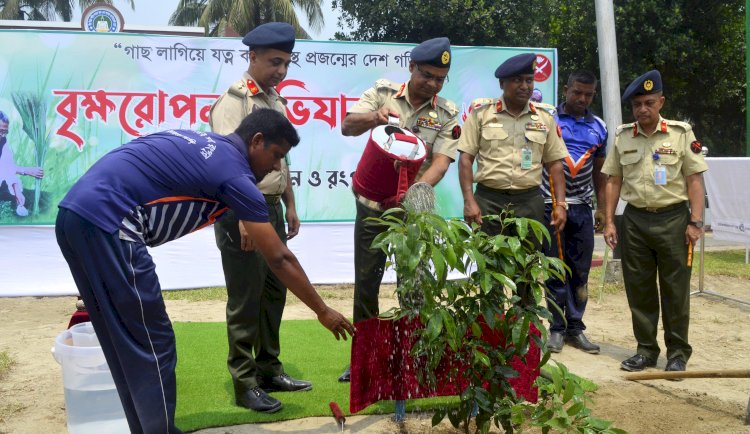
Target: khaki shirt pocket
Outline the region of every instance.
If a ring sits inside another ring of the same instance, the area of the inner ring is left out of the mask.
[[[667,171],[667,180],[670,181],[681,177],[681,159],[679,155],[671,154],[664,155],[660,155],[658,162],[654,163],[665,166]]]
[[[639,169],[642,164],[643,154],[640,152],[625,153],[623,152],[620,156],[620,164],[622,165],[623,177],[631,180],[635,180],[640,177]]]
[[[525,130],[524,134],[527,144],[531,148],[532,152],[532,157],[534,161],[541,161],[542,156],[544,147],[547,140],[547,131],[529,130]]]
[[[484,142],[501,141],[506,140],[509,136],[506,130],[501,127],[490,127],[486,126],[482,128],[482,137]]]
[[[428,150],[432,151],[433,145],[438,135],[439,131],[437,130],[425,127],[420,127],[418,132],[416,135],[424,142],[428,149]]]

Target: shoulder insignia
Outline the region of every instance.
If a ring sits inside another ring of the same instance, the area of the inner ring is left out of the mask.
[[[477,108],[481,106],[490,105],[494,103],[494,99],[492,98],[478,98],[476,99],[475,99],[471,102],[470,107],[475,108]]]
[[[692,142],[690,146],[691,151],[696,154],[700,154],[702,151],[702,147],[701,143],[697,140],[696,140]]]
[[[546,112],[553,116],[557,113],[556,108],[556,107],[550,104],[533,102],[532,105],[538,109],[541,109]]]
[[[244,98],[247,94],[248,90],[244,80],[238,80],[231,85],[228,90],[228,93],[236,96]]]
[[[375,82],[375,88],[378,89],[390,89],[394,91],[399,91],[402,85],[403,84],[398,84],[386,79],[380,79]]]
[[[537,112],[537,110],[534,104],[535,103],[529,102],[529,109],[531,113],[536,114]]]
[[[630,123],[628,124],[624,124],[617,127],[615,135],[619,135],[625,130],[633,128],[634,129],[636,128],[636,124],[634,123]],[[636,132],[637,134],[637,129]]]
[[[674,126],[682,128],[685,132],[691,131],[692,127],[690,123],[680,121],[672,120],[664,120],[661,122],[665,123],[670,126]]]
[[[455,117],[459,112],[459,110],[455,104],[451,101],[447,99],[437,96],[437,106],[447,111],[450,117]]]

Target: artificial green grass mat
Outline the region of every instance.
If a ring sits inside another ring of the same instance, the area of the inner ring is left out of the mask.
[[[337,379],[349,361],[352,341],[338,341],[317,320],[292,320],[283,322],[280,330],[281,344],[281,358],[286,372],[292,377],[312,381],[314,389],[304,392],[278,392],[272,394],[283,403],[283,409],[273,414],[258,413],[234,405],[233,385],[226,363],[228,347],[225,323],[176,322],[173,326],[175,330],[178,360],[176,371],[177,391],[176,425],[186,432],[209,427],[278,421],[317,416],[332,416],[328,402],[336,401],[345,414],[349,415],[349,383],[338,383]],[[445,406],[458,401],[456,397],[412,400],[407,402],[407,411],[423,411]],[[393,401],[384,401],[371,406],[357,414],[378,414],[395,412]]]

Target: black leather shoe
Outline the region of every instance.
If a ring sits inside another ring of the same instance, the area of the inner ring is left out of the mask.
[[[559,353],[562,351],[564,344],[564,339],[562,334],[558,332],[551,332],[547,343],[547,347],[549,351],[555,353]]]
[[[637,354],[625,360],[621,364],[621,369],[632,372],[642,371],[647,367],[652,367],[656,366],[656,361],[648,357],[644,356],[640,354]]]
[[[347,365],[347,366],[342,374],[338,377],[338,381],[341,382],[350,382],[350,378],[351,374],[350,365]]]
[[[590,354],[598,354],[600,351],[600,346],[590,342],[584,334],[582,333],[575,335],[566,335],[565,342],[578,349]]]
[[[235,399],[236,405],[259,412],[272,413],[279,411],[282,407],[282,403],[275,398],[269,395],[261,388],[257,386],[251,389],[243,391],[239,391],[235,390]]]
[[[674,371],[686,371],[686,363],[683,359],[678,357],[673,358],[669,359],[666,366],[665,371],[669,372]],[[667,380],[676,381],[682,381],[682,378],[670,378]]]
[[[259,378],[259,385],[265,390],[269,392],[280,391],[284,392],[307,391],[312,389],[312,383],[308,381],[294,379],[284,372],[281,375],[268,378]]]

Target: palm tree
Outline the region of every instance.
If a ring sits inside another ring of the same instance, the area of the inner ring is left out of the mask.
[[[70,21],[73,13],[73,0],[0,0],[0,19],[19,20],[54,21],[60,18],[64,21]],[[99,2],[112,4],[113,0],[78,0],[79,7],[83,10],[95,3]],[[126,0],[134,10],[134,0]]]
[[[209,35],[216,36],[223,34],[228,25],[238,33],[242,35],[261,24],[275,21],[286,22],[294,26],[297,37],[309,39],[310,35],[300,24],[294,9],[295,6],[301,8],[308,20],[312,30],[318,31],[322,28],[324,21],[321,8],[322,0],[180,0],[176,9],[170,18],[169,24],[190,26],[199,25],[205,27]]]

